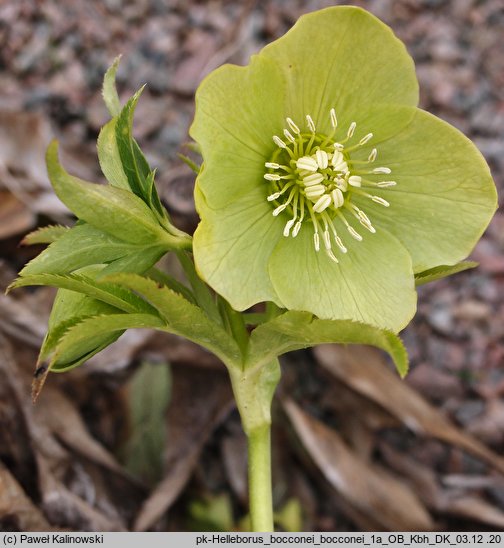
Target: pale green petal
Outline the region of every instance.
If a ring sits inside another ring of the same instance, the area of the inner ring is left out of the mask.
[[[378,146],[379,164],[390,168],[392,173],[381,178],[395,180],[398,186],[388,189],[382,189],[372,192],[390,201],[390,207],[385,208],[361,197],[354,200],[368,215],[379,232],[382,227],[395,235],[408,250],[412,258],[415,272],[420,272],[441,265],[453,265],[468,255],[484,231],[495,211],[497,204],[496,189],[486,162],[474,145],[462,133],[443,121],[419,109],[413,121],[401,134]]]
[[[271,137],[283,127],[284,86],[282,77],[274,62],[268,59],[254,56],[248,68],[226,65],[213,72],[202,82],[196,94],[196,114],[190,133],[201,147],[204,163],[202,171],[197,180],[197,185],[205,197],[210,207],[217,208],[227,204],[246,194],[255,186],[266,186],[263,176],[265,170],[264,166],[275,146]]]
[[[305,224],[296,238],[281,238],[272,255],[269,266],[269,271],[274,288],[286,308],[311,312],[322,319],[350,319],[397,332],[411,320],[416,308],[416,296],[410,256],[396,238],[383,231],[379,234],[365,234],[362,242],[348,242],[348,253],[335,252],[340,264],[333,263],[322,248],[317,254],[313,245],[313,230]]]
[[[193,242],[195,263],[199,274],[211,287],[228,300],[235,310],[243,310],[261,301],[272,301],[281,304],[270,281],[267,269],[268,260],[282,232],[285,222],[272,215],[272,209],[259,189],[255,189],[247,195],[238,199],[223,209],[215,210],[203,205],[205,199],[198,197],[202,219],[195,233]]]
[[[264,48],[261,55],[274,59],[287,79],[287,95],[286,114],[296,120],[303,121],[306,114],[310,114],[322,130],[329,131],[329,112],[334,106],[341,125],[346,129],[353,119],[358,123],[364,109],[371,105],[388,103],[416,106],[418,99],[418,87],[413,62],[402,43],[394,35],[390,28],[366,11],[353,7],[331,7],[301,17],[293,28],[283,37]],[[374,131],[370,127],[365,131]]]

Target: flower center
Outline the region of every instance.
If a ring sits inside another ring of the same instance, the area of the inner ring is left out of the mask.
[[[368,191],[396,186],[396,181],[374,181],[377,175],[390,174],[391,170],[386,167],[370,168],[377,158],[377,149],[373,148],[366,160],[352,160],[351,153],[367,144],[374,136],[370,132],[352,145],[357,124],[352,121],[342,141],[334,141],[338,125],[335,110],[331,108],[330,115],[332,130],[328,136],[317,132],[312,116],[306,115],[307,132],[303,132],[290,117],[286,119],[288,129],[284,129],[285,139],[273,135],[273,140],[277,147],[270,160],[264,164],[268,170],[264,177],[270,186],[271,193],[266,199],[274,205],[273,215],[277,216],[284,211],[290,215],[283,232],[284,237],[296,237],[304,224],[312,224],[315,251],[320,250],[322,240],[326,253],[334,262],[339,262],[333,252],[333,243],[341,252],[346,253],[347,249],[336,229],[335,223],[338,218],[352,237],[360,242],[364,238],[349,223],[346,216],[351,215],[366,229],[372,233],[376,231],[366,213],[352,202],[353,196],[363,196],[385,207],[389,207],[389,202],[380,196]]]

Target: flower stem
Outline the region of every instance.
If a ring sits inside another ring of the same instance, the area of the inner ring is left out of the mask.
[[[249,496],[251,527],[254,532],[271,532],[274,530],[273,521],[272,487],[271,474],[271,454],[270,431],[270,424],[267,424],[255,430],[248,435],[248,466],[249,488]]]

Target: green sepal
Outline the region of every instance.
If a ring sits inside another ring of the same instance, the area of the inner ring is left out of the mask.
[[[56,193],[62,202],[79,218],[96,227],[129,243],[138,244],[165,244],[167,249],[181,246],[179,239],[166,232],[159,224],[156,216],[142,200],[127,190],[108,185],[100,185],[84,181],[67,173],[59,163],[57,142],[53,141],[48,148],[46,157],[49,177]]]
[[[443,265],[415,274],[415,284],[418,286],[461,272],[477,267],[479,263],[472,261],[463,261],[453,265]]]
[[[228,365],[241,365],[242,357],[238,345],[222,327],[214,322],[198,307],[192,304],[178,293],[147,278],[134,274],[123,273],[106,277],[106,281],[126,287],[140,295],[155,308],[166,323],[164,330],[184,337],[208,349]]]
[[[59,340],[55,348],[49,367],[51,371],[62,372],[73,368],[81,364],[116,340],[126,330],[132,328],[161,328],[164,322],[157,316],[149,314],[124,314],[120,313],[96,316],[87,318],[78,323],[73,324],[63,335]]]
[[[110,114],[113,117],[117,116],[121,110],[121,106],[116,87],[116,74],[121,58],[121,54],[114,59],[113,63],[106,72],[104,78],[102,90],[103,99]]]
[[[326,343],[353,344],[362,344],[374,346],[386,351],[391,357],[400,376],[404,377],[408,371],[408,356],[401,339],[391,331],[381,329],[369,325],[348,320],[320,320],[308,312],[288,311],[272,320],[257,327],[252,333],[250,339],[249,351],[246,362],[246,367],[255,369],[271,361],[278,356],[287,352]]]
[[[26,235],[21,242],[22,245],[49,244],[54,242],[67,233],[71,228],[61,225],[50,225],[38,229]]]

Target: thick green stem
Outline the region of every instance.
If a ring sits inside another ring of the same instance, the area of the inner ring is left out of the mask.
[[[259,532],[273,531],[272,485],[271,478],[271,449],[270,445],[271,403],[276,387],[280,379],[280,368],[278,358],[258,366],[251,365],[241,370],[230,368],[230,372],[233,389],[242,422],[243,427],[248,439],[248,454],[249,462],[248,466],[250,513],[252,530]]]
[[[249,489],[249,496],[251,527],[254,532],[271,532],[274,530],[273,519],[272,485],[271,472],[271,458],[270,425],[267,424],[262,427],[255,430],[248,435],[248,467]]]

